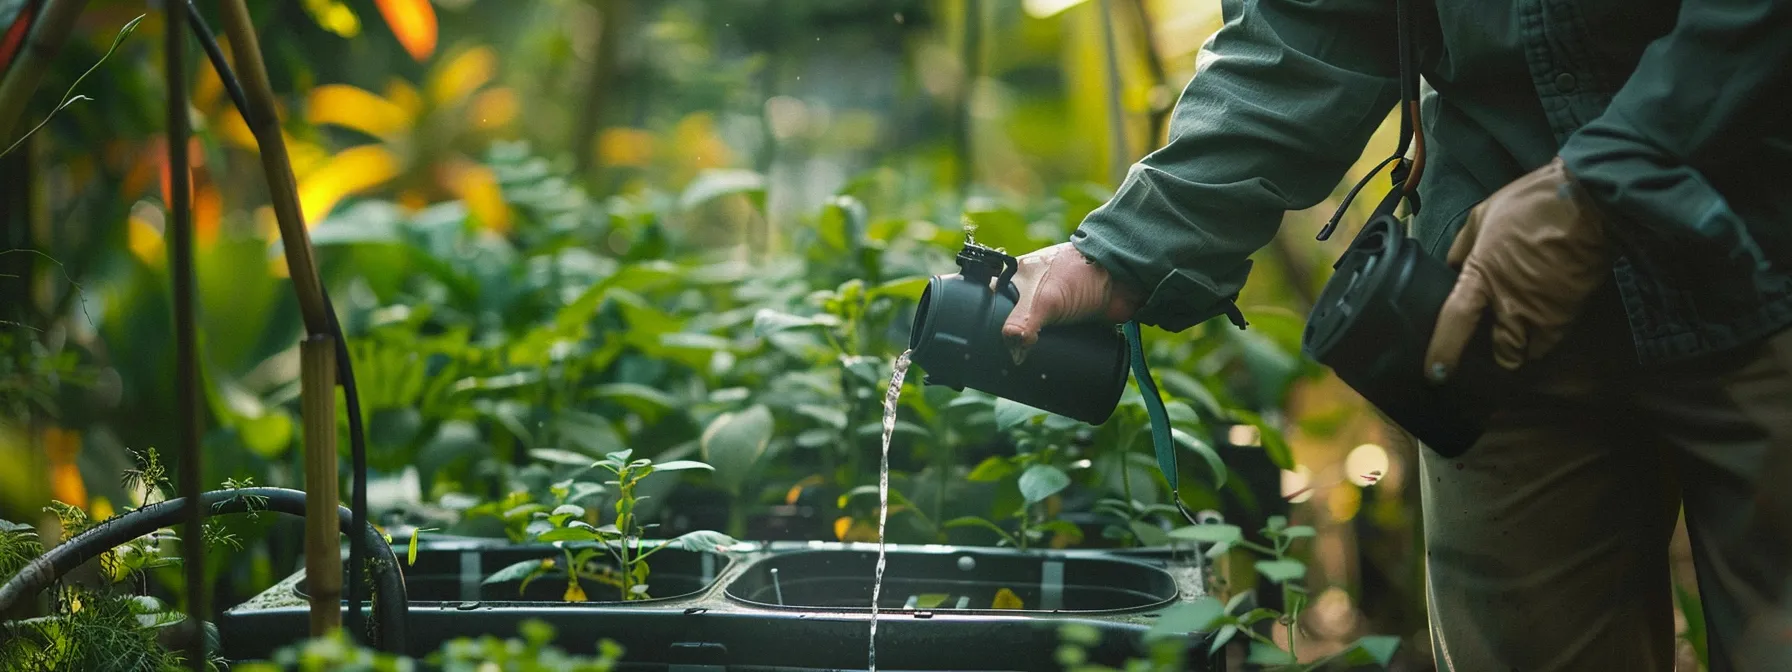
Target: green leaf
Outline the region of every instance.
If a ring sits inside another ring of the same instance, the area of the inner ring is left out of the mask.
[[[586,514],[586,510],[580,506],[569,504],[564,504],[554,509],[548,516],[553,517],[566,516],[570,518],[581,518]]]
[[[1280,666],[1293,664],[1297,662],[1296,658],[1285,650],[1259,642],[1252,642],[1247,660],[1247,664],[1263,666]]]
[[[1282,537],[1291,539],[1300,538],[1310,538],[1315,536],[1316,532],[1314,528],[1310,526],[1293,526],[1287,528],[1280,533]]]
[[[1228,614],[1233,614],[1251,597],[1252,593],[1248,591],[1240,591],[1227,601],[1224,608],[1224,612]]]
[[[543,543],[562,542],[580,542],[597,541],[604,538],[595,528],[581,527],[565,527],[552,529],[537,536],[536,540]]]
[[[668,546],[680,550],[697,552],[726,553],[730,547],[740,543],[733,538],[720,532],[701,530],[684,534],[667,542]]]
[[[594,459],[590,456],[566,450],[550,448],[539,448],[529,450],[529,455],[536,459],[555,464],[570,466],[587,467],[592,466]]]
[[[1222,627],[1215,635],[1209,647],[1209,655],[1217,654],[1224,646],[1232,640],[1239,630],[1238,626],[1229,624]]]
[[[1171,431],[1173,439],[1177,445],[1197,455],[1202,458],[1213,478],[1212,487],[1217,490],[1226,484],[1228,476],[1228,469],[1219,455],[1207,442],[1201,440],[1179,428],[1172,427]]]
[[[1081,528],[1071,521],[1063,520],[1052,520],[1032,528],[1039,531],[1063,535],[1069,538],[1072,544],[1081,543],[1084,538],[1084,533]]]
[[[729,491],[738,494],[769,444],[774,427],[773,416],[764,405],[756,405],[740,413],[724,413],[713,420],[701,435],[700,442],[705,461],[714,467],[716,481]]]
[[[781,332],[794,330],[831,327],[839,325],[839,319],[829,315],[822,315],[811,317],[796,315],[770,309],[761,309],[754,315],[753,324],[754,335],[762,337]]]
[[[1354,667],[1367,666],[1375,666],[1385,669],[1391,662],[1401,643],[1401,638],[1393,636],[1366,636],[1357,640],[1344,654],[1346,664]]]
[[[1153,525],[1140,521],[1129,521],[1129,528],[1142,546],[1161,546],[1169,544],[1171,539],[1167,532]]]
[[[840,408],[810,404],[798,404],[794,410],[798,413],[815,420],[824,427],[837,430],[844,429],[848,422],[847,414]]]
[[[112,56],[118,47],[138,26],[147,15],[139,15],[123,26],[114,38],[110,46],[97,62],[82,74],[69,86],[61,101],[42,122],[29,130],[3,151],[0,151],[0,157],[9,154],[47,124],[57,113],[78,101],[94,99],[74,93],[78,86]]]
[[[1242,529],[1234,525],[1224,524],[1204,524],[1178,528],[1170,532],[1169,536],[1177,539],[1216,544],[1235,544],[1242,539]]]
[[[742,169],[712,169],[703,172],[690,182],[681,195],[679,201],[679,209],[687,211],[724,196],[738,194],[753,198],[756,206],[763,200],[767,182],[764,176],[756,172]]]
[[[980,463],[965,477],[971,482],[995,482],[1013,474],[1018,468],[1006,458],[999,456],[990,456]]]
[[[1305,576],[1307,569],[1302,562],[1291,560],[1267,560],[1255,562],[1255,567],[1257,571],[1270,581],[1281,583],[1300,579]]]
[[[998,398],[995,403],[994,413],[998,429],[1005,432],[1046,416],[1049,412],[1003,398]]]
[[[868,299],[875,299],[887,297],[906,299],[917,299],[932,279],[927,276],[913,276],[884,282],[872,288],[867,294]]]
[[[590,392],[594,398],[614,402],[639,415],[649,422],[654,422],[665,412],[675,409],[679,406],[678,402],[664,392],[649,386],[632,383],[612,383],[593,387]]]
[[[505,567],[490,575],[482,581],[483,585],[521,580],[544,566],[546,559],[532,559],[518,562]]]
[[[966,516],[947,521],[940,526],[944,529],[971,527],[978,527],[993,531],[1004,541],[1012,545],[1017,545],[1013,537],[1000,526],[993,522],[983,518],[974,516]]]
[[[1223,606],[1215,597],[1203,596],[1193,601],[1178,604],[1165,610],[1145,636],[1146,643],[1158,641],[1163,639],[1184,637],[1191,633],[1204,631],[1210,628],[1214,622],[1224,616]]]
[[[435,531],[440,528],[420,528],[414,531],[408,543],[407,562],[407,566],[414,566],[416,562],[420,536],[425,532]]]
[[[1019,489],[1026,503],[1033,504],[1040,502],[1065,489],[1072,483],[1070,477],[1060,469],[1049,465],[1035,464],[1023,472],[1019,480]]]
[[[703,462],[692,460],[675,460],[662,463],[657,463],[653,465],[654,472],[659,472],[689,470],[693,469],[714,470],[712,466]]]
[[[285,410],[271,409],[258,417],[243,419],[236,427],[246,446],[257,455],[266,459],[277,459],[284,455],[292,443],[295,432],[295,424],[292,418]]]

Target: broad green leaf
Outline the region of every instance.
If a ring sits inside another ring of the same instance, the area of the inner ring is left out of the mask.
[[[1291,665],[1297,662],[1294,656],[1282,649],[1267,645],[1261,642],[1252,642],[1246,663],[1254,665],[1273,666]]]
[[[1216,489],[1223,487],[1228,477],[1228,469],[1219,455],[1207,442],[1201,440],[1179,428],[1171,427],[1172,438],[1177,445],[1201,457],[1213,478],[1212,487]]]
[[[656,420],[664,413],[678,407],[678,402],[664,392],[649,386],[632,383],[612,383],[593,387],[590,391],[593,398],[614,402],[635,413],[651,423]]]
[[[1266,560],[1255,563],[1256,570],[1266,578],[1277,583],[1282,583],[1299,579],[1305,576],[1307,569],[1304,563],[1292,560]]]
[[[785,331],[801,329],[826,328],[838,325],[840,320],[830,315],[801,316],[770,309],[761,309],[754,315],[753,326],[755,335],[761,337]]]
[[[738,413],[724,413],[713,420],[701,435],[700,444],[705,461],[714,467],[716,481],[730,492],[738,493],[768,446],[774,429],[773,416],[764,405],[757,405]]]
[[[757,206],[763,198],[767,182],[764,176],[754,171],[738,169],[712,169],[699,174],[685,189],[679,199],[679,209],[687,211],[723,196],[735,194],[745,195],[753,199]]]
[[[995,482],[1012,475],[1018,468],[1006,458],[999,456],[992,456],[985,459],[972,470],[966,478],[973,482]]]
[[[1021,426],[1048,415],[1046,411],[1003,398],[998,398],[995,403],[994,413],[998,429],[1005,432]]]
[[[1180,603],[1165,610],[1145,636],[1146,642],[1153,642],[1168,638],[1177,638],[1186,636],[1191,633],[1208,630],[1214,622],[1224,616],[1222,603],[1216,598],[1209,596],[1203,596],[1191,602]]]
[[[848,421],[846,413],[842,410],[835,407],[810,404],[798,404],[794,410],[798,413],[815,420],[824,427],[836,430],[844,429]]]
[[[1217,654],[1224,646],[1232,640],[1239,630],[1238,626],[1229,624],[1222,627],[1214,636],[1209,648],[1209,655]]]
[[[1049,465],[1036,464],[1028,468],[1019,478],[1019,489],[1026,503],[1033,504],[1040,502],[1065,489],[1072,483],[1070,477],[1060,469]]]
[[[542,569],[547,560],[543,559],[532,559],[518,562],[505,567],[492,574],[483,580],[482,584],[490,584],[522,580],[538,569]]]
[[[1292,539],[1297,538],[1310,538],[1315,536],[1316,532],[1314,528],[1310,526],[1293,526],[1287,528],[1281,532],[1281,536]]]
[[[1204,524],[1178,528],[1168,533],[1172,537],[1178,539],[1217,544],[1235,544],[1242,539],[1242,529],[1234,525],[1224,524]]]
[[[601,540],[603,536],[595,528],[573,527],[555,528],[542,533],[536,537],[537,541],[545,543],[558,542],[584,542]]]
[[[675,460],[662,463],[653,464],[653,468],[655,472],[675,471],[697,469],[709,470],[713,471],[715,469],[710,465],[702,462],[691,460]]]
[[[1162,546],[1171,543],[1171,538],[1167,532],[1153,525],[1140,521],[1129,521],[1129,528],[1143,546]]]
[[[284,455],[291,445],[295,432],[295,424],[292,418],[286,411],[279,409],[269,409],[266,413],[259,416],[242,420],[236,427],[246,447],[261,457],[267,459],[276,459]]]
[[[1345,664],[1355,667],[1373,666],[1385,669],[1391,662],[1401,643],[1401,638],[1393,636],[1366,636],[1357,640],[1345,653]]]
[[[720,532],[701,530],[687,533],[667,542],[669,546],[681,550],[697,552],[709,552],[714,553],[727,552],[729,548],[739,543],[733,538]]]
[[[567,516],[573,518],[581,518],[587,513],[583,507],[571,504],[565,504],[556,508],[550,513],[550,517]]]
[[[529,450],[530,456],[536,459],[555,464],[568,466],[587,467],[593,463],[593,458],[587,455],[565,450],[550,448],[539,448]]]
[[[932,278],[925,276],[915,276],[888,281],[873,287],[867,294],[868,298],[873,300],[886,297],[917,300]]]

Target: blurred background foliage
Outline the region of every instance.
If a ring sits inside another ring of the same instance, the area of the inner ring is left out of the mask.
[[[1063,240],[1135,160],[1162,141],[1167,114],[1222,16],[1213,0],[308,0],[253,3],[308,226],[348,336],[370,434],[371,494],[381,525],[503,536],[497,504],[528,500],[604,453],[626,447],[657,460],[706,459],[719,469],[647,480],[643,513],[672,533],[708,527],[751,538],[875,540],[876,445],[879,401],[926,275],[948,271],[967,222],[980,242],[1018,253]],[[101,516],[138,503],[119,480],[137,451],[173,444],[172,324],[162,218],[169,191],[162,127],[161,13],[152,11],[118,54],[81,85],[92,100],[71,105],[0,166],[0,450],[0,518],[55,524],[37,512],[53,497]],[[1288,216],[1241,299],[1251,330],[1208,324],[1177,334],[1147,329],[1149,353],[1180,418],[1186,500],[1253,531],[1271,514],[1313,526],[1303,653],[1320,656],[1367,632],[1403,636],[1413,666],[1428,664],[1414,449],[1343,385],[1298,354],[1302,319],[1337,250],[1311,239],[1336,200]],[[1005,531],[1045,521],[1039,544],[1100,546],[1162,542],[1164,483],[1154,470],[1135,389],[1112,423],[1087,429],[975,394],[922,387],[911,375],[897,434],[893,542],[997,543],[987,526],[945,523],[975,516]],[[197,63],[191,81],[193,179],[209,476],[300,488],[296,301],[289,287],[253,137],[209,68]],[[252,595],[299,566],[299,534],[277,525],[221,564],[220,605]],[[93,0],[43,88],[58,91],[93,63],[144,2]],[[1340,186],[1348,186],[1392,148],[1389,122]],[[1250,562],[1221,567],[1232,591],[1250,587]],[[1049,493],[1038,489],[1041,467],[1070,478]],[[56,102],[40,91],[25,118],[41,120]]]

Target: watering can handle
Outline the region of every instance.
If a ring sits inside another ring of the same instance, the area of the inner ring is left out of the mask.
[[[1173,503],[1190,525],[1199,524],[1182,502],[1179,491],[1179,472],[1177,464],[1176,450],[1166,406],[1152,376],[1144,354],[1138,321],[1129,321],[1122,325],[1130,356],[1132,372],[1140,391],[1149,417],[1154,450],[1160,471],[1170,487]]]

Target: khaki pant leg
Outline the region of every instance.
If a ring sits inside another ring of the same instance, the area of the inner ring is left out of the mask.
[[[1545,372],[1512,407],[1495,416],[1481,442],[1453,461],[1420,449],[1432,652],[1440,670],[1475,672],[1486,670],[1673,670],[1674,631],[1667,551],[1679,505],[1660,443],[1649,438],[1625,400],[1633,354],[1612,346],[1612,338],[1622,338],[1621,323],[1608,314],[1576,332],[1534,370]]]
[[[1652,380],[1641,387],[1642,420],[1652,423],[1675,450],[1710,647],[1710,668],[1715,672],[1734,670],[1792,671],[1792,609],[1788,608],[1792,575],[1792,331],[1723,360],[1700,361],[1651,374]]]

